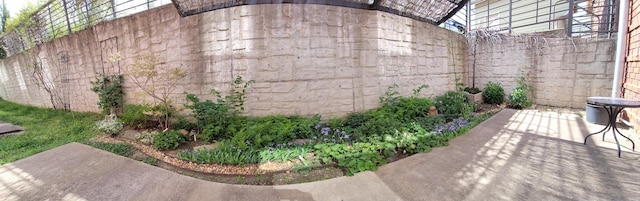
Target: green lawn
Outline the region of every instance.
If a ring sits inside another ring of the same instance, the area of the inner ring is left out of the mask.
[[[21,126],[25,128],[24,134],[5,137],[0,138],[0,165],[12,162],[71,142],[82,142],[98,134],[92,130],[95,121],[100,119],[101,115],[92,113],[67,112],[60,110],[46,109],[12,103],[0,99],[0,121],[11,123]]]

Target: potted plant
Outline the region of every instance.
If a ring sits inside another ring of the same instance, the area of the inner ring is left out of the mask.
[[[479,88],[475,87],[467,87],[463,90],[468,102],[481,103],[483,102],[483,97],[482,92]]]

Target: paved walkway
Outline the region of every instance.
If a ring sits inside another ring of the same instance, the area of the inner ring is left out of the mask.
[[[0,121],[0,137],[4,136],[20,134],[24,129],[23,127]]]
[[[546,112],[505,110],[473,129],[468,133],[451,141],[450,146],[433,149],[432,153],[418,154],[382,167],[378,171],[360,173],[354,176],[309,183],[283,186],[252,186],[221,184],[198,180],[80,144],[72,143],[0,167],[0,197],[4,200],[333,200],[544,200],[637,200],[640,196],[640,155],[626,150],[618,159],[611,138],[602,143],[600,136],[594,136],[587,146],[581,144],[586,133],[597,131],[603,127],[586,125],[585,121],[577,115]]]

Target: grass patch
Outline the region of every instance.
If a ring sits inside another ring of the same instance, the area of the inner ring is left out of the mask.
[[[57,110],[27,106],[0,100],[0,121],[6,122],[21,126],[25,128],[24,134],[0,138],[0,165],[8,163],[72,142],[84,142],[97,134],[92,129],[95,121],[102,116],[94,113],[66,112],[61,110]]]
[[[86,144],[96,148],[104,150],[121,156],[128,157],[132,156],[136,149],[132,145],[124,143],[116,143],[96,142],[87,142]]]

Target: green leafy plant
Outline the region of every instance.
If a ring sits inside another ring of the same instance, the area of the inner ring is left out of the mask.
[[[22,36],[24,45],[28,47],[32,47],[35,37],[29,37],[29,29],[34,27],[37,23],[32,19],[38,19],[31,16],[38,11],[39,5],[27,1],[27,5],[21,9],[15,16],[11,17],[7,20],[5,24],[6,26],[4,31],[5,33],[16,32],[21,36]]]
[[[508,99],[508,107],[516,109],[520,109],[531,106],[532,102],[527,95],[526,91],[520,88],[515,88],[510,95]]]
[[[531,86],[527,83],[527,77],[524,73],[520,73],[520,75],[517,80],[517,82],[518,86],[514,89],[512,91],[508,98],[508,107],[516,109],[520,109],[531,106],[532,105],[532,101],[528,96],[529,91],[531,90]]]
[[[98,105],[103,114],[110,114],[115,115],[115,110],[122,107],[123,103],[123,99],[124,93],[122,87],[122,85],[124,78],[122,75],[113,75],[109,76],[99,75],[95,81],[91,82],[92,86],[91,90],[96,93],[99,97]]]
[[[202,131],[200,138],[208,142],[210,142],[216,139],[222,139],[233,136],[237,130],[233,130],[237,128],[233,123],[241,123],[245,121],[245,119],[238,116],[244,109],[244,102],[246,98],[247,89],[254,81],[250,81],[244,82],[242,77],[238,76],[232,84],[232,89],[230,95],[223,97],[220,91],[213,89],[210,92],[217,97],[215,102],[210,100],[202,101],[194,94],[189,94],[185,97],[190,104],[186,104],[185,107],[192,110],[192,113],[197,122],[197,125]]]
[[[428,89],[430,87],[427,85],[423,85],[425,84],[421,85],[417,88],[412,90],[413,92],[411,97],[416,97],[420,96],[421,92],[424,90]]]
[[[228,139],[232,137],[242,130],[248,128],[247,124],[248,118],[235,116],[235,117],[220,118],[224,121],[222,122],[212,122],[208,124],[203,128],[201,133],[199,134],[199,138],[205,142],[209,143],[217,140],[221,140]]]
[[[102,132],[108,135],[115,135],[119,133],[123,128],[123,123],[119,121],[116,119],[104,119],[106,120],[101,120],[95,123],[94,129],[100,132]]]
[[[177,149],[181,144],[185,142],[185,140],[183,136],[177,131],[173,130],[169,130],[169,131],[158,133],[160,134],[154,135],[153,136],[153,146],[155,149],[162,150]]]
[[[377,170],[378,166],[386,164],[386,160],[383,155],[380,154],[376,146],[370,143],[355,143],[351,145],[343,144],[319,144],[314,146],[323,163],[336,162],[339,166],[347,169],[347,175],[351,176],[359,172],[370,170]]]
[[[154,136],[158,135],[160,133],[157,131],[150,131],[144,130],[146,131],[142,131],[142,132],[135,135],[135,139],[142,143],[143,144],[148,145],[152,145],[154,142]]]
[[[290,142],[295,139],[294,129],[291,120],[283,116],[277,115],[279,116],[272,116],[252,118],[247,121],[246,126],[239,129],[235,135],[230,139],[230,143],[236,147],[243,149],[250,147],[264,147],[276,144],[280,144]]]
[[[176,120],[172,125],[174,129],[183,129],[189,131],[190,131],[197,128],[197,127],[196,123],[194,123],[186,119],[186,118],[182,116],[178,116],[177,115]]]
[[[180,159],[204,164],[218,164],[241,165],[252,164],[260,162],[259,151],[258,149],[251,147],[244,149],[239,148],[232,145],[223,141],[216,148],[209,150],[197,150],[199,151],[183,150],[179,151],[177,155]]]
[[[254,80],[250,80],[245,82],[241,76],[237,76],[233,82],[231,91],[230,95],[226,96],[222,101],[227,104],[231,107],[233,113],[238,114],[244,110],[244,104],[246,97],[246,92],[247,88],[255,82]],[[221,97],[219,91],[212,90],[213,92],[218,97],[219,101]]]
[[[474,111],[478,106],[474,103],[466,103],[466,96],[462,92],[456,91],[449,91],[442,95],[435,98],[435,103],[438,110],[440,114],[455,116],[462,116]]]
[[[400,96],[399,91],[398,93],[397,88],[400,87],[396,84],[392,84],[394,85],[389,86],[385,92],[385,93],[383,96],[379,97],[380,101],[381,104],[384,105],[390,104],[394,104]]]
[[[469,93],[472,94],[476,94],[481,92],[481,90],[479,88],[475,87],[466,87],[465,86],[464,91]]]
[[[128,157],[132,156],[136,149],[132,145],[124,143],[116,143],[96,142],[87,142],[86,144],[93,147],[113,153],[119,155],[126,157]]]
[[[158,166],[158,165],[160,161],[157,159],[152,157],[146,156],[142,156],[144,157],[140,157],[134,158],[137,160],[153,166]]]
[[[505,94],[504,95],[504,90],[500,83],[489,81],[483,91],[483,98],[484,102],[491,104],[500,104],[504,102],[504,98]]]
[[[314,129],[315,126],[318,125],[321,120],[321,116],[320,115],[316,115],[310,118],[309,118],[298,116],[292,116],[286,117],[291,121],[293,129],[294,137],[300,139],[310,139],[316,132]]]
[[[157,122],[153,121],[151,117],[145,114],[152,110],[152,107],[148,104],[143,104],[139,105],[135,104],[128,104],[124,106],[124,112],[120,116],[121,121],[126,125],[129,126],[140,129],[157,128]]]
[[[435,105],[435,100],[428,98],[420,98],[411,96],[413,97],[402,97],[398,98],[395,104],[388,104],[382,106],[382,110],[392,114],[396,117],[403,122],[409,122],[413,121],[417,118],[426,117],[428,114],[430,107]]]
[[[301,146],[296,146],[294,147],[290,147],[270,148],[260,151],[259,155],[262,163],[271,162],[284,162],[296,160],[306,160],[310,151],[308,148]]]

